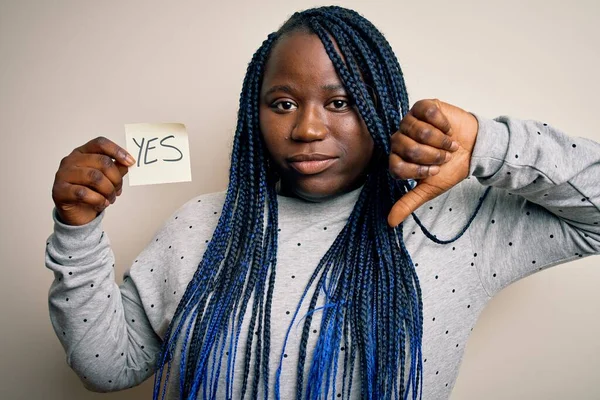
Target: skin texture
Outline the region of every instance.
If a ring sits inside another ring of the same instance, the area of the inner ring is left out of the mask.
[[[77,148],[61,160],[52,189],[52,197],[59,217],[62,222],[69,225],[83,225],[91,221],[108,206],[116,201],[116,197],[121,195],[123,178],[128,173],[128,167],[135,164],[134,158],[124,149],[104,137],[98,137]]]
[[[272,161],[281,177],[281,192],[285,195],[298,197],[310,201],[320,201],[355,189],[364,182],[365,174],[373,153],[374,146],[372,138],[345,90],[321,42],[316,35],[298,32],[283,37],[275,44],[266,65],[260,97],[260,128]],[[294,169],[290,156],[319,154],[333,158],[329,166],[319,173],[307,173]]]
[[[364,182],[374,150],[373,141],[364,123],[346,93],[322,44],[316,35],[305,32],[296,32],[285,35],[275,45],[266,66],[260,97],[260,127],[273,164],[280,174],[282,194],[312,201],[321,201],[353,190]],[[389,172],[398,179],[417,179],[418,185],[395,203],[388,217],[388,224],[396,226],[423,204],[448,190],[467,176],[479,125],[473,115],[459,108],[436,99],[417,101],[401,122],[399,130],[391,136],[392,152],[389,158]],[[75,149],[60,161],[52,189],[52,196],[60,221],[70,225],[83,225],[90,222],[121,195],[123,178],[135,161],[127,151],[105,137],[98,137]],[[329,161],[296,164],[289,157],[310,154],[331,157]]]
[[[409,178],[418,179],[417,186],[397,201],[389,213],[388,222],[390,226],[396,226],[422,205],[447,191],[467,177],[470,169],[470,162],[478,131],[478,122],[474,115],[462,109],[435,99],[417,101],[400,123],[399,130],[391,136],[392,152],[388,161],[391,174],[397,178]]]

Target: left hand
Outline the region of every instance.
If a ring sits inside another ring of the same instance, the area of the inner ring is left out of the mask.
[[[418,180],[417,186],[399,199],[392,208],[388,216],[388,225],[397,226],[421,205],[445,192],[467,177],[469,170],[472,151],[476,140],[478,129],[477,119],[469,112],[436,99],[418,101],[401,121],[399,130],[391,136],[391,154],[389,160],[390,174],[399,179],[413,179]]]

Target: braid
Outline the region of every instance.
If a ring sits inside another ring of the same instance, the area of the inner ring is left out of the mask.
[[[261,387],[267,399],[273,386],[276,398],[280,398],[280,381],[288,338],[305,300],[309,299],[298,350],[296,398],[316,399],[339,396],[350,399],[357,367],[361,399],[421,398],[423,370],[421,347],[423,330],[422,294],[416,271],[402,238],[402,224],[394,229],[387,225],[387,215],[395,201],[411,189],[410,181],[394,180],[387,169],[387,158],[376,159],[346,224],[315,269],[304,289],[285,336],[273,382],[268,382],[271,375],[269,363],[272,302],[276,278],[278,217],[276,178],[271,171],[259,124],[259,98],[264,70],[271,50],[280,37],[298,31],[305,31],[318,36],[373,139],[377,153],[388,156],[391,151],[390,138],[410,108],[401,68],[387,40],[372,24],[357,13],[337,6],[329,6],[295,13],[277,32],[270,34],[253,56],[248,66],[240,97],[237,124],[232,151],[229,183],[221,215],[204,255],[186,289],[166,332],[155,375],[154,400],[165,398],[175,351],[181,345],[179,398],[214,398],[224,375],[226,399],[234,396],[234,373],[240,338],[244,345],[240,397],[257,398]],[[322,311],[319,331],[314,350],[309,353],[308,342],[315,311]],[[462,235],[477,213],[485,194],[464,229],[452,240],[440,240],[426,229],[413,213],[415,219],[427,237],[440,244],[449,243]],[[252,301],[247,337],[239,338],[251,297]],[[316,308],[323,292],[326,304]],[[342,392],[337,394],[339,381]]]

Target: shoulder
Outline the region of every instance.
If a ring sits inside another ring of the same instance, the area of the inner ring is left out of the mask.
[[[207,213],[209,210],[216,209],[213,211],[221,210],[226,196],[226,191],[219,192],[215,192],[206,194],[199,195],[192,198],[183,204],[172,216],[180,215],[184,216],[190,213],[190,212],[197,213],[197,210],[205,210]]]
[[[222,209],[226,195],[226,191],[222,191],[195,196],[184,203],[171,214],[162,225],[161,231],[165,231],[174,234],[182,230],[182,227],[191,225],[201,227],[208,229],[214,228]]]
[[[226,191],[219,192],[215,192],[196,196],[190,199],[178,208],[172,215],[172,217],[185,218],[194,215],[209,213],[220,212],[223,206],[226,195]]]

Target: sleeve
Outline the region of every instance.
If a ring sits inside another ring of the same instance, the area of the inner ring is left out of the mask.
[[[470,175],[477,179],[469,179],[469,184],[461,186],[466,204],[476,204],[486,186],[492,187],[470,229],[474,262],[486,291],[491,296],[510,284],[533,273],[548,267],[600,252],[600,144],[586,138],[574,138],[542,122],[519,120],[504,116],[491,120],[476,116],[479,123],[478,135],[471,159]]]
[[[45,259],[46,266],[54,272],[55,278],[49,290],[49,308],[51,323],[67,354],[67,362],[78,375],[88,389],[101,392],[113,391],[131,387],[140,383],[152,375],[162,341],[152,328],[133,280],[126,278],[121,287],[114,282],[114,255],[107,236],[102,230],[101,223],[104,213],[100,214],[96,219],[83,226],[69,226],[60,222],[54,209],[54,231],[47,241]]]

